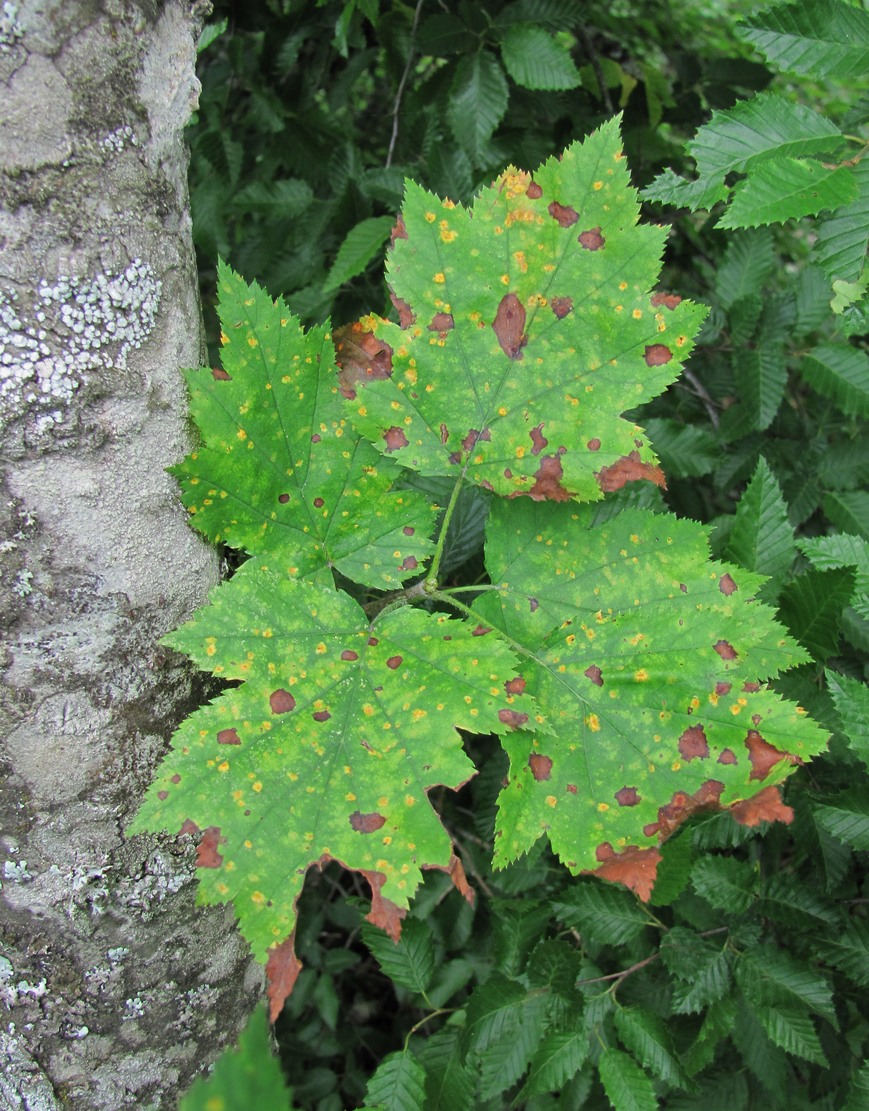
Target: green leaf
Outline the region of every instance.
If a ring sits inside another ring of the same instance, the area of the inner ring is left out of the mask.
[[[515,0],[503,7],[494,20],[495,26],[508,26],[518,23],[534,23],[544,26],[553,31],[568,31],[575,27],[581,17],[577,11],[575,0]]]
[[[730,309],[745,298],[757,298],[774,271],[776,264],[771,233],[766,230],[746,230],[730,236],[728,244],[715,276],[715,296],[724,309]]]
[[[831,282],[834,296],[830,302],[830,307],[835,315],[851,318],[851,314],[858,313],[862,315],[866,307],[861,303],[869,286],[869,275],[865,271],[856,282],[848,282],[838,279]],[[849,331],[845,334],[855,334]]]
[[[735,997],[731,995],[710,1005],[695,1040],[683,1055],[682,1060],[687,1072],[692,1076],[703,1070],[714,1058],[718,1046],[723,1039],[729,1036],[735,1022],[737,1006]]]
[[[729,190],[722,180],[702,178],[691,180],[680,177],[668,167],[640,192],[644,201],[665,204],[677,207],[686,207],[693,211],[710,209],[728,197]]]
[[[364,219],[352,228],[342,243],[335,259],[323,285],[324,292],[332,291],[364,271],[370,262],[378,256],[389,237],[394,220],[391,216],[383,216]]]
[[[802,1011],[759,1004],[752,1008],[759,1022],[772,1042],[789,1053],[826,1068],[828,1064],[810,1016]]]
[[[828,670],[826,674],[827,684],[842,723],[842,727],[851,749],[869,769],[869,687],[863,682],[837,674]],[[867,560],[867,571],[869,571],[869,560]]]
[[[426,1074],[423,1068],[408,1051],[390,1053],[384,1058],[367,1084],[365,1107],[382,1111],[417,1111],[424,1106]]]
[[[500,65],[492,53],[484,50],[471,57],[462,58],[458,65],[451,89],[447,118],[457,141],[477,164],[481,161],[483,148],[506,113],[509,96],[508,84]]]
[[[767,91],[747,101],[738,102],[733,109],[714,111],[709,123],[699,129],[695,138],[688,146],[689,153],[696,159],[699,176],[705,178],[718,178],[734,171],[745,171],[770,158],[802,157],[834,150],[844,138],[830,120],[804,105]]]
[[[588,1055],[589,1036],[585,1030],[548,1033],[531,1059],[528,1079],[520,1094],[520,1099],[552,1091],[560,1091],[569,1080],[579,1072]]]
[[[544,994],[528,994],[511,1013],[501,1038],[496,1042],[491,1042],[480,1058],[480,1072],[479,1093],[485,1099],[491,1098],[507,1090],[525,1073],[533,1056],[542,1043],[547,1016],[548,1000]]]
[[[777,1098],[786,1088],[788,1063],[785,1054],[771,1040],[746,1000],[742,998],[736,1014],[731,1032],[731,1038],[738,1051],[740,1068],[748,1067],[770,1096]]]
[[[869,235],[869,160],[863,159],[853,167],[852,172],[858,188],[857,197],[849,204],[818,224],[816,241],[813,248],[812,260],[821,267],[831,280],[838,279],[855,282],[863,275]]]
[[[234,1111],[241,1107],[255,1107],[260,1111],[290,1111],[291,1103],[278,1059],[272,1053],[265,1007],[261,1004],[255,1010],[241,1034],[237,1047],[224,1053],[217,1061],[210,1076],[198,1078],[179,1102],[178,1111]]]
[[[780,579],[789,571],[796,555],[793,532],[787,517],[787,507],[777,480],[762,455],[751,480],[738,504],[725,555],[747,569]]]
[[[819,923],[837,925],[840,921],[840,916],[832,905],[817,894],[814,889],[806,886],[803,880],[790,873],[780,872],[765,880],[758,908],[760,915],[791,925],[801,924],[809,928],[818,928]]]
[[[862,490],[848,490],[829,493],[823,498],[823,508],[831,522],[844,532],[860,536],[869,541],[869,492]]]
[[[415,918],[409,918],[404,921],[400,937],[397,942],[382,930],[366,925],[363,929],[363,940],[375,957],[382,971],[394,982],[418,994],[424,994],[431,983],[435,968],[435,955],[431,929],[425,922]]]
[[[869,355],[863,350],[847,344],[830,344],[815,348],[801,359],[798,365],[800,376],[821,395],[830,399],[848,416],[869,416]]]
[[[692,883],[696,891],[714,907],[736,914],[746,911],[756,899],[759,886],[759,877],[756,869],[746,862],[730,857],[709,855],[698,860],[692,871]]]
[[[854,918],[846,924],[844,928],[833,933],[827,932],[812,939],[812,951],[822,960],[833,965],[861,987],[869,987],[869,921]]]
[[[482,1054],[492,1045],[500,1041],[514,1029],[528,992],[519,982],[510,980],[498,973],[493,973],[485,984],[475,990],[468,1001],[466,1008],[466,1045],[470,1051]]]
[[[451,844],[424,793],[436,784],[458,787],[474,773],[456,728],[489,733],[503,731],[525,697],[504,692],[516,677],[511,650],[493,638],[482,640],[467,623],[409,607],[383,613],[371,621],[350,596],[278,573],[253,559],[213,593],[212,604],[165,640],[223,679],[245,680],[196,712],[179,728],[133,829],[179,829],[188,821],[200,829],[219,828],[200,874],[200,897],[211,904],[232,900],[242,929],[259,959],[295,930],[295,904],[309,866],[333,859],[365,875],[375,890],[371,920],[399,936],[398,916],[421,881],[420,866],[450,866]]]
[[[813,567],[821,571],[842,568],[854,568],[854,591],[849,602],[862,617],[869,618],[869,543],[862,538],[840,533],[799,541],[797,545],[802,553],[809,559]]]
[[[574,88],[580,84],[581,78],[567,48],[543,28],[532,23],[510,25],[501,42],[501,53],[505,69],[517,84],[532,90],[564,90]]]
[[[256,181],[245,187],[233,195],[231,208],[241,214],[256,213],[270,220],[284,220],[299,216],[306,211],[313,201],[313,192],[308,182],[297,178],[275,181]]]
[[[836,1028],[837,1020],[830,986],[825,978],[787,952],[767,944],[754,947],[743,953],[734,965],[736,978],[747,999],[752,1001],[752,1006],[757,1002],[803,1011],[807,1009],[827,1019]]]
[[[731,202],[717,226],[723,229],[756,227],[817,214],[825,210],[834,210],[853,201],[858,193],[858,187],[850,169],[846,167],[829,168],[817,161],[778,157],[752,168],[747,178],[736,186]]]
[[[644,1008],[633,1006],[617,1008],[614,1016],[615,1026],[621,1042],[641,1065],[655,1076],[676,1087],[689,1087],[689,1081],[677,1057],[671,1037],[663,1018]]]
[[[646,432],[658,455],[665,474],[669,477],[694,477],[710,473],[716,466],[720,453],[720,447],[713,433],[698,425],[681,423],[673,419],[651,418],[646,421]]]
[[[570,886],[552,901],[552,909],[559,921],[591,937],[599,943],[623,945],[637,938],[650,923],[649,917],[639,906],[635,897],[626,891],[594,881],[584,880]]]
[[[869,850],[869,791],[862,785],[838,795],[813,804],[813,813],[818,824],[838,840],[859,850]]]
[[[245,284],[225,266],[219,269],[220,314],[224,340],[222,371],[187,371],[192,413],[206,443],[170,471],[180,479],[182,498],[197,528],[214,542],[222,541],[253,554],[266,553],[290,575],[315,576],[333,566],[355,581],[385,588],[398,587],[431,552],[432,507],[420,496],[408,491],[389,493],[397,468],[356,436],[347,425],[329,333],[322,327],[305,333],[282,301],[273,302],[259,286]],[[356,512],[360,502],[378,507],[366,518]]]
[[[706,535],[695,523],[637,510],[626,510],[600,527],[589,527],[594,507],[547,506],[526,499],[493,502],[485,560],[494,588],[475,601],[473,611],[486,626],[494,626],[533,654],[521,667],[527,690],[533,691],[547,730],[503,738],[511,763],[508,784],[500,794],[494,863],[499,867],[523,853],[544,833],[569,871],[594,870],[607,877],[605,862],[646,894],[651,889],[651,858],[635,850],[651,849],[706,797],[714,768],[714,799],[723,808],[748,798],[785,776],[790,766],[778,755],[774,765],[760,756],[767,745],[809,756],[823,745],[823,735],[800,711],[757,685],[786,663],[802,657],[763,605],[753,600],[761,580],[752,573],[709,561]],[[632,847],[621,868],[615,851]],[[666,683],[666,707],[656,692]]]
[[[761,344],[748,350],[739,351],[733,359],[736,382],[743,414],[750,422],[752,430],[764,431],[775,418],[783,399],[787,382],[787,364],[783,346],[776,344]]]
[[[783,589],[780,600],[780,614],[792,634],[817,660],[822,661],[836,654],[844,609],[849,603],[854,587],[854,573],[849,569],[822,572],[810,570],[796,578]]]
[[[409,183],[403,217],[407,238],[398,238],[389,256],[390,284],[416,322],[406,328],[370,317],[368,324],[391,352],[391,376],[365,382],[351,408],[353,423],[392,460],[429,475],[460,475],[501,495],[528,494],[535,498],[595,500],[635,479],[662,480],[640,428],[621,416],[627,405],[638,405],[660,392],[676,376],[705,310],[675,297],[648,296],[659,270],[664,230],[637,224],[638,206],[620,149],[618,122],[614,120],[532,174],[511,170],[477,198],[471,211],[442,201]]]
[[[611,1106],[617,1111],[656,1111],[658,1104],[652,1082],[628,1054],[616,1049],[608,1049],[599,1057],[598,1068],[601,1082]]]
[[[428,1038],[419,1046],[418,1059],[426,1071],[424,1111],[471,1111],[475,1106],[475,1081],[465,1063],[460,1043],[462,1033],[457,1027],[444,1027]]]
[[[847,1101],[843,1106],[842,1111],[863,1111],[869,1100],[869,1060],[864,1060],[862,1067],[853,1074],[849,1089]]]
[[[527,956],[546,928],[552,914],[548,904],[528,899],[515,900],[492,900],[492,910],[494,917],[492,947],[492,958],[495,968],[506,975],[518,975],[523,969]]]
[[[670,838],[662,845],[660,850],[662,859],[658,866],[655,885],[650,902],[654,906],[664,906],[672,904],[688,885],[694,861],[694,851],[691,837],[682,835]]]
[[[869,72],[869,14],[839,0],[802,0],[798,3],[782,4],[747,17],[736,29],[738,35],[755,46],[776,69],[821,79],[844,80],[858,78]]]

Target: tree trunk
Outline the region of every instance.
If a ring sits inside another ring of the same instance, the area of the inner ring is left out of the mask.
[[[166,468],[188,448],[180,365],[198,365],[204,356],[188,208],[183,129],[196,102],[195,35],[205,7],[174,0],[8,0],[0,5],[0,420],[4,425],[0,482],[0,613],[6,631],[0,760],[0,1002],[10,1009],[0,1026],[0,1109],[174,1107],[180,1090],[237,1034],[262,982],[225,910],[194,908],[194,847],[184,839],[122,836],[173,728],[202,694],[188,667],[156,641],[192,612],[218,577],[215,557],[188,528]]]

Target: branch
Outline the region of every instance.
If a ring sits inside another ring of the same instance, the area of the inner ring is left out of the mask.
[[[415,43],[415,37],[424,0],[418,0],[414,14],[410,37],[408,57],[397,91],[392,113],[393,123],[391,136],[385,165],[388,169],[391,164],[399,128],[399,112],[405,86],[409,74],[413,59]]]

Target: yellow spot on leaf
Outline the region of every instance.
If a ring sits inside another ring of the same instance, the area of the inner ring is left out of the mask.
[[[596,732],[600,731],[600,722],[598,716],[591,712],[585,719],[585,723],[592,732]]]

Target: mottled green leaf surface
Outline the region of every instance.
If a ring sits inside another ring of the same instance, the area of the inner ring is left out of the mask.
[[[665,234],[664,228],[638,224],[639,206],[621,149],[616,120],[531,174],[510,169],[466,209],[408,184],[401,231],[388,258],[389,282],[401,306],[404,327],[371,317],[368,324],[391,351],[391,377],[367,382],[349,407],[355,424],[389,458],[424,473],[468,477],[502,495],[530,494],[533,498],[595,500],[633,478],[658,478],[655,457],[640,428],[620,415],[661,392],[676,376],[706,310],[672,296],[653,296]]]
[[[504,864],[526,851],[544,833],[569,870],[619,868],[613,857],[630,849],[652,849],[688,812],[707,805],[733,806],[778,782],[792,767],[784,752],[806,758],[824,748],[827,737],[802,711],[762,685],[782,668],[805,657],[755,595],[762,577],[709,559],[705,532],[693,523],[632,509],[599,528],[589,528],[589,511],[524,502],[495,503],[490,519],[486,563],[495,588],[474,602],[474,612],[521,645],[527,656],[519,668],[551,733],[518,733],[503,740],[511,761],[509,782],[502,792],[496,830],[495,861]],[[640,865],[625,857],[625,870],[640,891],[649,889]],[[752,823],[762,817],[749,806],[744,817]]]
[[[358,436],[347,419],[334,370],[334,354],[328,329],[314,328],[306,334],[281,300],[275,302],[255,284],[249,286],[223,266],[220,275],[223,369],[187,371],[192,413],[206,443],[172,470],[181,482],[182,496],[197,528],[213,541],[221,541],[252,554],[269,553],[271,563],[292,575],[308,576],[333,566],[356,581],[380,587],[398,586],[430,552],[429,534],[433,524],[433,506],[412,491],[389,492],[398,469]]]

